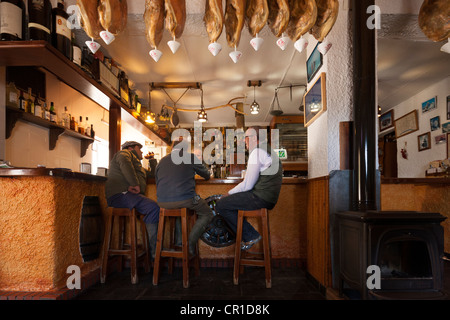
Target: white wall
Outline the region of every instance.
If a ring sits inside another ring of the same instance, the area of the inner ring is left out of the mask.
[[[394,119],[397,119],[406,114],[416,109],[418,113],[419,130],[397,139],[397,148],[398,178],[406,177],[413,178],[424,177],[430,161],[437,160],[442,160],[446,158],[446,143],[436,144],[435,137],[443,134],[442,127],[442,123],[450,122],[447,118],[447,111],[446,100],[448,95],[450,95],[450,77],[447,78],[425,89],[414,96],[393,108],[394,112]],[[431,133],[431,149],[418,152],[418,136],[427,132]],[[422,114],[422,102],[426,101],[437,96],[437,108]],[[430,119],[439,115],[441,127],[437,130],[431,131],[430,126]],[[400,151],[405,145],[408,153],[408,159],[404,159],[401,155]]]

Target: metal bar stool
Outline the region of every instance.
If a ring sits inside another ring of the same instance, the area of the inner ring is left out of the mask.
[[[271,255],[269,235],[269,230],[268,211],[265,207],[260,209],[249,211],[239,210],[238,213],[236,241],[234,264],[233,281],[236,286],[239,282],[239,274],[243,266],[260,266],[265,268],[265,272],[266,288],[271,288],[272,281],[271,274]],[[247,257],[247,255],[243,256],[241,249],[242,234],[243,222],[245,217],[253,217],[260,218],[262,230],[261,229],[262,236],[263,254],[263,259],[258,258],[258,259]]]
[[[143,257],[144,259],[144,269],[147,274],[150,270],[149,250],[148,237],[145,224],[143,220],[143,215],[139,214],[136,209],[120,208],[116,208],[108,207],[108,213],[103,247],[101,275],[100,277],[101,283],[105,283],[109,256],[120,255],[120,271],[122,268],[122,256],[130,256],[131,278],[132,285],[138,283],[137,266],[137,259]],[[115,249],[111,248],[111,241],[114,222],[117,217],[119,224],[119,248]],[[128,220],[129,231],[130,235],[130,243],[125,245],[124,241],[125,225],[126,220]],[[143,244],[139,245],[137,240],[136,222],[139,221],[141,226],[142,240]]]
[[[160,262],[162,257],[166,257],[170,258],[169,263],[169,273],[171,273],[172,269],[173,258],[182,258],[183,278],[183,288],[189,288],[189,260],[194,259],[195,274],[199,275],[199,263],[198,246],[196,246],[196,255],[193,257],[189,257],[188,242],[188,222],[191,221],[191,226],[195,223],[196,219],[195,211],[186,208],[174,209],[168,209],[160,208],[160,213],[156,249],[153,274],[153,285],[158,285],[160,270]],[[176,219],[176,217],[181,217],[182,241],[181,250],[176,250],[176,246],[174,244],[174,230],[175,223],[170,224],[169,249],[163,249],[165,222],[167,216],[170,219]]]

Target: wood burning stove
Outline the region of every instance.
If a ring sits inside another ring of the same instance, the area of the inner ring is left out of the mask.
[[[440,223],[446,218],[438,213],[403,211],[370,211],[362,212],[350,211],[337,213],[338,220],[339,262],[339,291],[342,295],[344,284],[359,292],[362,299],[436,299],[445,297],[441,291],[443,287],[443,229]],[[380,274],[380,289],[368,289],[367,280],[371,273],[367,274],[368,266],[375,266],[379,268]]]

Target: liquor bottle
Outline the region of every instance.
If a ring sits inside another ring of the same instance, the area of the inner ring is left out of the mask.
[[[50,121],[52,122],[56,122],[57,120],[56,111],[55,113],[54,104],[55,103],[51,102],[50,111]]]
[[[40,102],[39,104],[39,100],[37,96],[36,95],[34,102],[34,115],[42,118],[42,108]]]
[[[19,109],[23,111],[25,111],[26,103],[26,101],[23,95],[23,91],[21,90],[20,89],[19,104]]]
[[[28,26],[29,36],[30,40],[44,40],[50,43],[51,41],[52,8],[50,0],[28,0],[28,15],[29,19]]]
[[[93,124],[91,124],[90,135],[91,138],[94,138],[95,136],[95,132],[93,128]]]
[[[44,102],[43,114],[44,114],[43,118],[49,121],[50,121],[50,112],[48,108],[48,106],[46,102]]]
[[[88,121],[88,117],[86,117],[86,121],[85,126],[86,124],[85,131],[85,135],[90,136],[91,134],[91,127]]]
[[[13,82],[11,82],[7,84],[6,89],[6,106],[12,107],[15,108],[19,108],[19,90],[18,90]]]
[[[80,134],[84,134],[84,132],[85,128],[84,128],[82,120],[82,116],[80,116],[80,122],[78,124],[78,131]]]
[[[75,121],[74,117],[71,117],[70,122],[70,129],[75,131]]]
[[[8,41],[25,40],[25,22],[26,12],[25,5],[23,0],[0,0],[0,19],[1,23],[0,30],[0,40]]]
[[[75,35],[74,31],[73,33],[72,31],[72,59],[74,63],[81,67],[82,65],[82,51],[81,49],[76,42]]]
[[[130,106],[129,91],[128,79],[124,71],[122,71],[120,75],[119,83],[120,89],[120,97],[123,102],[127,105]]]
[[[65,106],[64,109],[64,113],[62,115],[62,122],[64,127],[69,128],[70,128],[70,116],[67,111],[67,106]]]
[[[28,88],[28,97],[26,101],[25,111],[29,113],[31,113],[31,109],[32,101],[31,99],[32,95],[32,89],[30,88]]]
[[[64,0],[58,0],[57,5],[52,11],[52,45],[61,52],[72,62],[72,30],[67,25],[69,15],[64,11],[65,7]]]

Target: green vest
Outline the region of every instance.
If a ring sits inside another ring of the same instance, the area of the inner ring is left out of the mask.
[[[267,149],[270,153],[272,160],[272,165],[268,168],[261,172],[259,177],[252,191],[255,195],[264,200],[275,205],[277,202],[280,192],[282,184],[282,165],[280,160],[277,154],[271,149],[269,144]]]

